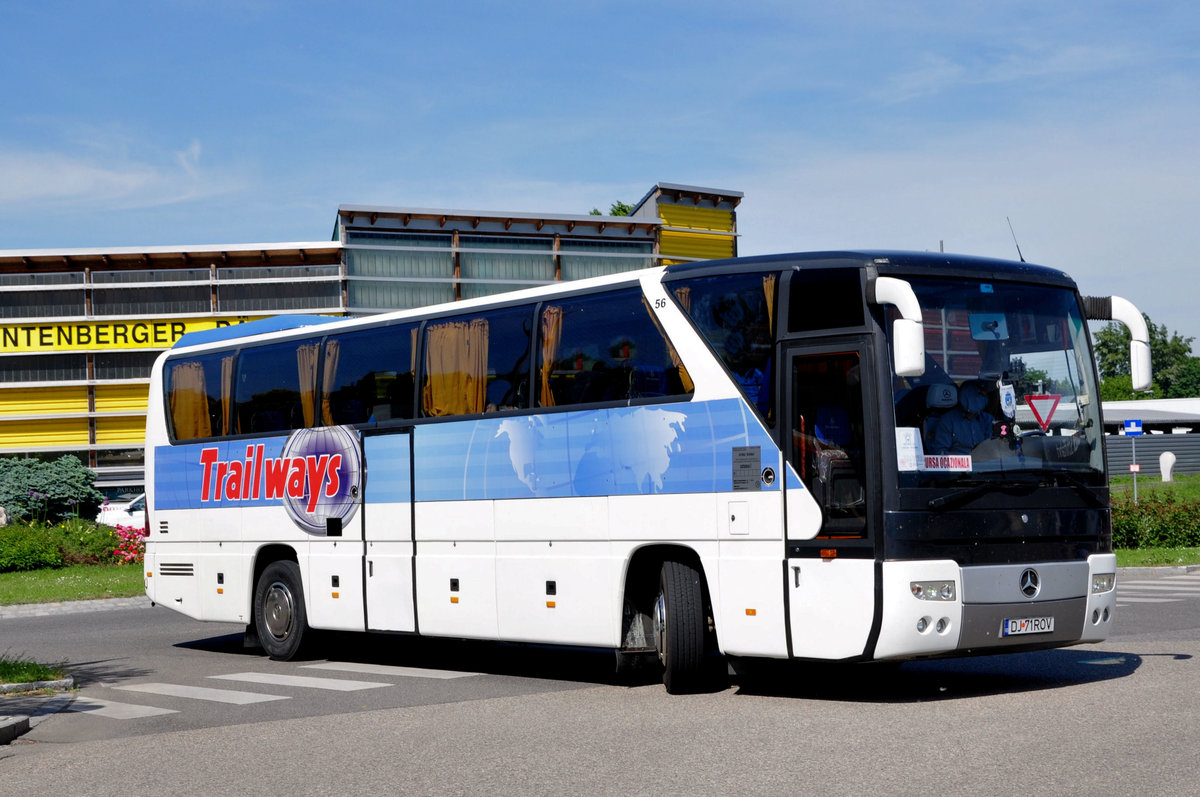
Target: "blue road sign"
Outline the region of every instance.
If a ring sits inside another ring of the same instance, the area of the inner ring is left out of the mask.
[[[1127,436],[1139,436],[1143,435],[1142,422],[1140,419],[1126,419],[1124,422],[1124,434]]]

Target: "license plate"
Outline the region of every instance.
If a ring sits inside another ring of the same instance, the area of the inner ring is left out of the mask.
[[[1046,617],[1004,619],[1002,626],[1002,636],[1009,636],[1046,633],[1054,632],[1054,616]]]

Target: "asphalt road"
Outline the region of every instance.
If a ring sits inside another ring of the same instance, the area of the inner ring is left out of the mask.
[[[1200,575],[1169,578],[1125,577],[1119,587],[1119,612],[1114,635],[1105,644],[1019,655],[877,666],[795,667],[759,673],[712,695],[667,696],[659,684],[628,685],[612,676],[608,655],[470,643],[331,635],[308,661],[274,663],[241,647],[240,627],[196,623],[160,607],[30,619],[0,618],[0,649],[69,662],[82,687],[70,711],[51,716],[0,753],[0,793],[139,794],[171,792],[241,794],[499,794],[893,794],[897,793],[1042,794],[1121,793],[1194,794],[1200,791],[1200,667]]]

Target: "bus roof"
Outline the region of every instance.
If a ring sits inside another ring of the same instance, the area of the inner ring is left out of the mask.
[[[344,319],[340,317],[313,315],[291,315],[275,316],[252,321],[193,332],[182,335],[172,348],[180,348],[235,339],[248,336],[330,323]]]
[[[860,268],[871,265],[881,273],[910,273],[924,270],[957,277],[1026,281],[1075,285],[1070,276],[1061,270],[1024,262],[947,253],[874,250],[837,250],[829,251],[777,254],[672,264],[666,267],[665,280],[685,275],[696,276],[706,273],[794,268]]]

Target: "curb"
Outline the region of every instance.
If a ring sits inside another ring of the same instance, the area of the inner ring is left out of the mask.
[[[20,715],[0,716],[0,745],[7,745],[28,731],[47,717],[64,709],[74,701],[74,694],[54,695],[44,702],[39,709],[31,715]],[[17,684],[0,684],[0,694],[42,690],[43,689],[68,690],[74,688],[74,679],[72,675],[65,678],[51,681],[40,681]]]
[[[20,683],[12,683],[0,684],[0,694],[46,690],[53,690],[58,691],[70,689],[74,686],[74,680],[72,676],[67,676],[66,678],[48,681],[39,681]]]
[[[30,730],[30,722],[29,717],[23,716],[0,716],[0,745],[7,745],[17,738]]]
[[[38,617],[133,608],[149,608],[154,605],[145,594],[133,597],[100,599],[37,604],[16,604],[0,605],[0,619]]]
[[[1143,577],[1177,575],[1185,575],[1200,572],[1200,565],[1177,565],[1175,566],[1153,566],[1117,568],[1118,581],[1123,578],[1130,577]]]

